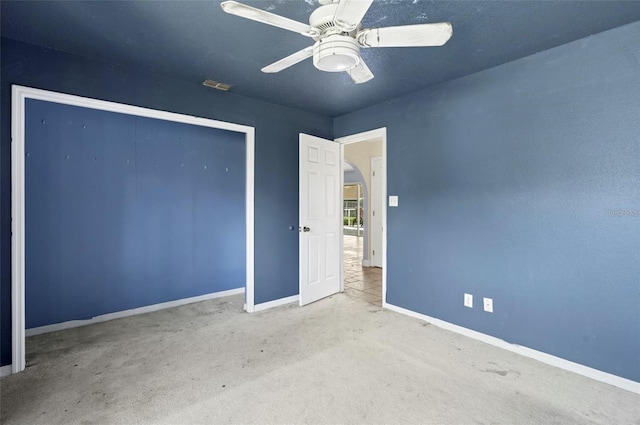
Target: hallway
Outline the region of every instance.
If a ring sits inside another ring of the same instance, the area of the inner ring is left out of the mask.
[[[382,306],[382,269],[375,267],[362,267],[362,249],[363,237],[344,235],[344,284],[345,288],[344,293],[351,298],[356,298],[377,306]]]

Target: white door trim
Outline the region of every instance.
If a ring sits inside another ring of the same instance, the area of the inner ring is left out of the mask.
[[[353,143],[370,141],[374,139],[382,141],[382,164],[384,176],[382,183],[382,196],[384,208],[382,210],[383,215],[382,218],[383,229],[382,238],[382,246],[383,252],[382,261],[383,265],[382,270],[382,307],[387,308],[386,296],[387,290],[387,205],[386,201],[387,197],[387,129],[384,127],[377,129],[368,131],[335,139],[335,141],[341,144],[340,151],[340,188],[344,187],[344,172],[343,168],[344,160],[344,145]],[[344,250],[343,238],[340,238],[341,265],[340,270],[341,291],[344,292],[344,260],[343,256]],[[341,194],[340,198],[342,207],[344,201],[344,191],[340,189]],[[342,217],[340,219],[342,225]]]
[[[27,99],[32,99],[157,119],[238,132],[245,134],[246,152],[246,277],[245,288],[248,313],[254,311],[254,170],[255,129],[252,127],[203,118],[145,108],[21,86],[12,85],[12,151],[11,155],[12,175],[12,280],[11,288],[12,310],[12,374],[25,369],[25,301],[24,297],[25,275],[25,165],[24,161],[25,151],[25,107]]]
[[[374,206],[376,205],[375,201],[379,201],[376,207],[378,209],[382,206],[382,210],[386,209],[384,199],[382,193],[380,193],[380,199],[374,198],[374,183],[375,161],[380,160],[384,165],[384,157],[370,157],[370,168],[371,172],[370,179],[371,184],[369,189],[370,193],[369,200],[369,218],[368,216],[369,224],[369,243],[368,247],[369,253],[369,263],[372,267],[377,265],[376,261],[378,257],[374,256],[374,249],[378,246],[374,246],[374,221],[376,221],[373,216]],[[382,172],[382,181],[386,183],[386,175],[383,175],[385,171],[383,167]],[[382,243],[382,235],[380,235],[380,243]]]

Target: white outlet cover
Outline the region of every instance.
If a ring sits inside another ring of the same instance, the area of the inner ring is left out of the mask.
[[[398,196],[389,196],[389,207],[398,207]]]
[[[473,296],[474,295],[465,293],[464,296],[464,306],[469,308],[473,308]]]
[[[488,312],[493,313],[493,300],[490,298],[483,298],[484,306],[484,311]]]

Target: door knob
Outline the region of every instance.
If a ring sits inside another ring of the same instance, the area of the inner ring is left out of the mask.
[[[299,227],[299,231],[302,232],[310,232],[310,228],[306,226],[302,227]]]

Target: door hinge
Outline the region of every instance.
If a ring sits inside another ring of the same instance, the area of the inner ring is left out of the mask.
[[[372,256],[375,256],[375,250],[372,250]]]
[[[372,216],[375,217],[375,210],[372,211]]]
[[[373,176],[374,178],[376,174],[374,170],[373,172]]]

